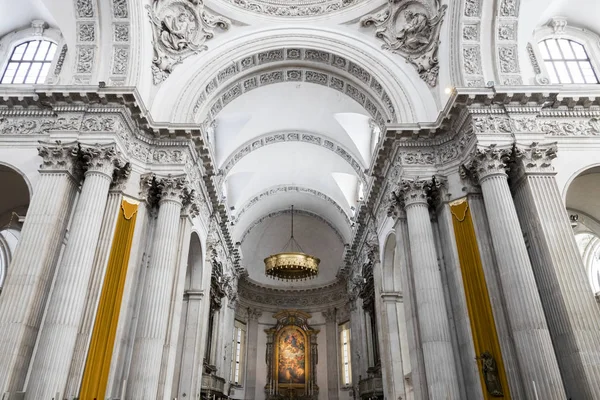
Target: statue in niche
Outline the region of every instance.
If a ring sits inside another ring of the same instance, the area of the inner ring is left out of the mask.
[[[487,390],[490,395],[494,397],[504,397],[503,393],[500,380],[496,361],[489,351],[485,351],[477,358],[482,361],[482,371]]]

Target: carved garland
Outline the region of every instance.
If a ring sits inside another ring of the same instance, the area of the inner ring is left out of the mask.
[[[442,5],[440,0],[433,0],[433,10],[428,0],[389,0],[387,8],[377,14],[364,17],[360,21],[362,26],[367,27],[374,25],[376,29],[375,36],[385,42],[382,48],[402,56],[415,67],[421,78],[431,87],[436,87],[439,73],[439,62],[437,56],[439,44],[439,35],[443,19],[448,5]]]
[[[214,36],[214,29],[218,27],[223,30],[228,30],[231,21],[223,17],[213,15],[206,11],[202,1],[168,0],[153,0],[151,5],[146,5],[153,31],[154,56],[152,70],[155,85],[164,81],[172,71],[174,67],[188,57],[207,49],[205,42]]]
[[[367,70],[339,55],[319,50],[299,48],[281,48],[255,54],[234,61],[227,67],[218,72],[208,83],[198,96],[193,110],[194,114],[201,112],[206,104],[211,104],[207,111],[207,120],[213,119],[227,104],[248,91],[264,85],[288,81],[301,81],[324,85],[338,90],[352,98],[364,107],[381,127],[387,120],[396,121],[397,113],[390,97],[376,77],[372,76]],[[303,61],[331,66],[340,70],[340,74],[327,70],[320,69],[316,66],[311,69],[295,67],[264,70],[241,77],[242,74],[247,74],[248,70],[259,68],[265,64],[285,62],[288,61],[296,62]],[[361,85],[350,81],[342,74],[349,74],[356,78]],[[225,82],[233,82],[225,87]],[[364,86],[369,87],[368,91],[364,90]]]

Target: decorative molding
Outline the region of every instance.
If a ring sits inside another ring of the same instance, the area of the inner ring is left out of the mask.
[[[496,54],[497,76],[499,80],[499,85],[507,85],[511,86],[523,84],[522,80],[518,55],[518,20],[520,0],[501,0],[497,3],[498,7],[496,14],[494,29],[494,33],[496,40]]]
[[[457,67],[460,69],[464,85],[468,87],[482,87],[485,85],[483,73],[481,46],[481,0],[465,0],[462,4],[462,12],[460,16],[460,26],[462,26],[461,36],[456,36],[460,43],[459,51],[460,55],[459,57],[461,61]]]
[[[280,308],[291,307],[300,309],[329,308],[336,305],[343,305],[347,300],[346,286],[344,282],[338,281],[326,286],[315,288],[300,289],[282,288],[274,288],[263,286],[246,278],[239,281],[238,286],[238,293],[243,302],[255,305],[260,305]]]
[[[253,54],[234,61],[210,79],[195,101],[193,110],[194,114],[206,112],[206,120],[214,120],[219,112],[234,99],[251,90],[270,84],[283,82],[300,81],[328,86],[345,94],[362,105],[382,129],[387,120],[396,121],[397,112],[389,96],[378,79],[365,69],[339,55],[319,50],[303,48],[281,48]],[[291,62],[297,65],[283,67],[275,64]],[[311,63],[312,67],[298,66],[300,61]],[[273,64],[267,71],[263,65]],[[319,68],[319,64],[323,64],[323,69]]]
[[[98,24],[98,6],[96,0],[74,0],[73,4],[75,9],[76,25],[76,36],[77,42],[75,52],[74,74],[72,80],[72,84],[91,84],[92,77],[95,72],[95,67],[98,56],[99,39]]]
[[[373,25],[377,28],[375,33],[376,37],[384,41],[382,48],[402,56],[415,67],[421,78],[431,87],[436,87],[439,73],[439,63],[437,54],[440,41],[439,35],[443,19],[448,5],[442,5],[440,0],[433,0],[433,9],[427,0],[389,0],[387,8],[376,14],[363,17],[360,21],[362,26],[367,27]]]
[[[350,227],[351,222],[350,218],[343,209],[334,199],[319,191],[314,189],[292,185],[281,185],[264,191],[248,200],[240,209],[235,218],[231,221],[235,224],[241,219],[242,215],[259,202],[269,197],[282,193],[288,193],[293,192],[310,194],[324,200],[334,206]]]
[[[535,76],[535,83],[542,85],[546,85],[551,83],[548,77],[543,74],[540,65],[538,61],[537,56],[531,43],[527,43],[527,51]]]
[[[288,0],[224,0],[228,3],[249,12],[275,17],[290,18],[315,17],[327,14],[338,12],[359,4],[364,3],[369,0],[302,0],[298,1]]]
[[[210,14],[204,7],[204,2],[200,1],[162,0],[153,0],[151,5],[146,5],[153,31],[153,38],[154,56],[152,69],[155,86],[166,79],[176,65],[180,63],[186,58],[207,49],[205,42],[214,36],[214,29],[218,27],[223,30],[227,30],[231,24],[229,20],[223,17]]]
[[[109,83],[112,86],[124,86],[127,82],[129,71],[129,61],[131,57],[130,32],[131,23],[129,18],[130,16],[128,0],[111,0],[112,16],[112,33],[111,37],[112,43],[112,49],[110,70]]]
[[[318,145],[332,151],[344,159],[356,172],[360,180],[366,185],[367,180],[363,168],[362,163],[355,158],[346,148],[327,137],[318,134],[295,131],[296,132],[279,132],[262,136],[245,143],[230,155],[224,163],[221,169],[222,176],[227,176],[237,162],[249,154],[265,146],[285,142],[301,142],[311,144]]]
[[[336,226],[332,223],[326,219],[319,215],[310,211],[298,209],[294,209],[294,214],[306,216],[314,218],[328,225],[334,232],[342,244],[346,242]],[[240,243],[243,243],[247,235],[251,232],[253,228],[267,219],[290,213],[290,209],[286,209],[273,212],[263,216],[249,224],[248,226],[241,236],[239,240]]]
[[[600,118],[596,117],[586,119],[576,119],[565,120],[549,119],[551,120],[541,119],[538,122],[540,130],[547,135],[552,136],[600,136]]]

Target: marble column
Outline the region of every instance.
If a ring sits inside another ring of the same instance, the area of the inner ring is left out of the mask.
[[[590,289],[586,273],[555,178],[551,162],[556,156],[556,144],[533,144],[529,146],[517,146],[515,155],[518,161],[513,170],[517,183],[514,188],[515,202],[522,227],[530,241],[530,253],[533,270],[536,280],[566,391],[569,398],[586,400],[596,399],[600,393],[600,310]]]
[[[109,193],[95,255],[92,269],[92,273],[88,288],[85,309],[79,328],[75,349],[71,363],[69,375],[65,392],[65,397],[70,398],[78,397],[88,351],[88,345],[94,324],[99,299],[106,272],[117,216],[121,206],[122,196],[122,188],[116,191],[113,183],[113,187]]]
[[[476,149],[469,170],[478,179],[481,186],[499,272],[500,281],[503,291],[509,325],[513,336],[527,398],[548,400],[557,399],[565,399],[565,392],[532,268],[508,183],[506,171],[506,158],[511,154],[511,148],[499,148],[493,145]]]
[[[163,393],[164,398],[171,398],[171,394],[174,380],[175,364],[175,360],[177,353],[177,343],[181,326],[181,322],[185,282],[187,270],[192,224],[192,219],[198,215],[199,209],[194,195],[187,199],[182,210],[180,223],[179,225],[177,267],[174,272],[172,281],[173,285],[171,293],[171,302],[169,312],[169,320],[166,339],[164,346],[160,380],[159,387],[159,393]]]
[[[57,269],[54,287],[48,303],[44,325],[41,331],[26,387],[25,400],[50,399],[57,393],[64,394],[80,325],[86,303],[86,297],[110,186],[115,169],[126,166],[117,154],[115,145],[82,146],[81,151],[86,171],[79,199],[73,217],[69,238],[60,264]]]
[[[252,309],[248,308],[248,329],[247,333],[248,337],[247,346],[247,363],[245,385],[245,400],[254,400],[256,397],[256,371],[258,363],[259,363],[257,347],[258,337],[259,331],[258,320],[263,313],[257,309]]]
[[[324,311],[323,313],[326,323],[326,335],[327,357],[327,385],[328,389],[327,398],[330,400],[337,400],[339,397],[339,383],[340,379],[339,370],[339,359],[338,354],[339,344],[337,339],[338,337],[338,327],[336,321],[336,309],[335,308]]]
[[[428,201],[428,193],[430,181],[420,180],[402,180],[402,188],[408,225],[410,248],[413,270],[416,304],[429,395],[431,399],[442,399],[459,400],[460,392],[453,352],[447,310],[441,276],[439,268],[432,226],[430,220]]]
[[[142,295],[141,308],[137,327],[132,360],[128,378],[127,399],[134,400],[145,400],[157,397],[163,349],[167,332],[171,296],[173,273],[177,259],[180,217],[183,202],[189,194],[186,179],[181,176],[156,177],[156,187],[160,196],[158,213],[149,267],[146,273],[144,290]]]
[[[409,364],[410,368],[404,368],[405,371],[410,370],[410,382],[413,389],[413,395],[415,400],[424,400],[428,398],[424,363],[416,310],[416,303],[410,251],[408,225],[405,212],[402,205],[394,201],[394,209],[397,218],[395,228],[396,236],[396,241],[395,258],[398,258],[401,266],[402,291],[406,317],[405,319],[406,323],[408,350],[409,357],[405,362]],[[393,200],[401,200],[395,196]]]
[[[470,189],[467,197],[470,209],[482,264],[498,337],[500,343],[505,370],[510,387],[511,397],[518,399],[524,398],[523,391],[523,383],[518,360],[515,352],[514,341],[509,327],[507,314],[505,309],[499,276],[489,228],[487,215],[482,195],[479,188],[469,185]]]
[[[43,162],[40,169],[40,176],[32,197],[15,254],[9,268],[0,299],[0,393],[22,391],[54,273],[55,268],[79,183],[78,166],[76,162],[77,152],[77,144],[62,144],[58,142],[56,144],[42,143],[38,150]]]

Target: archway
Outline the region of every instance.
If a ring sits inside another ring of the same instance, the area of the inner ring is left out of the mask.
[[[11,261],[19,239],[22,223],[30,203],[30,193],[27,183],[21,174],[11,167],[4,165],[0,165],[0,180],[3,184],[4,195],[0,197],[0,294]]]
[[[203,355],[201,349],[203,341],[201,325],[205,315],[202,289],[204,268],[202,246],[197,233],[192,233],[191,237],[186,272],[183,303],[178,341],[173,388],[171,398],[185,398],[200,390],[196,386],[202,373],[202,359]]]
[[[600,202],[596,199],[600,198],[600,166],[596,166],[587,169],[580,173],[571,183],[568,188],[566,198],[566,205],[574,230],[575,237],[586,271],[592,291],[597,297],[600,296]]]

